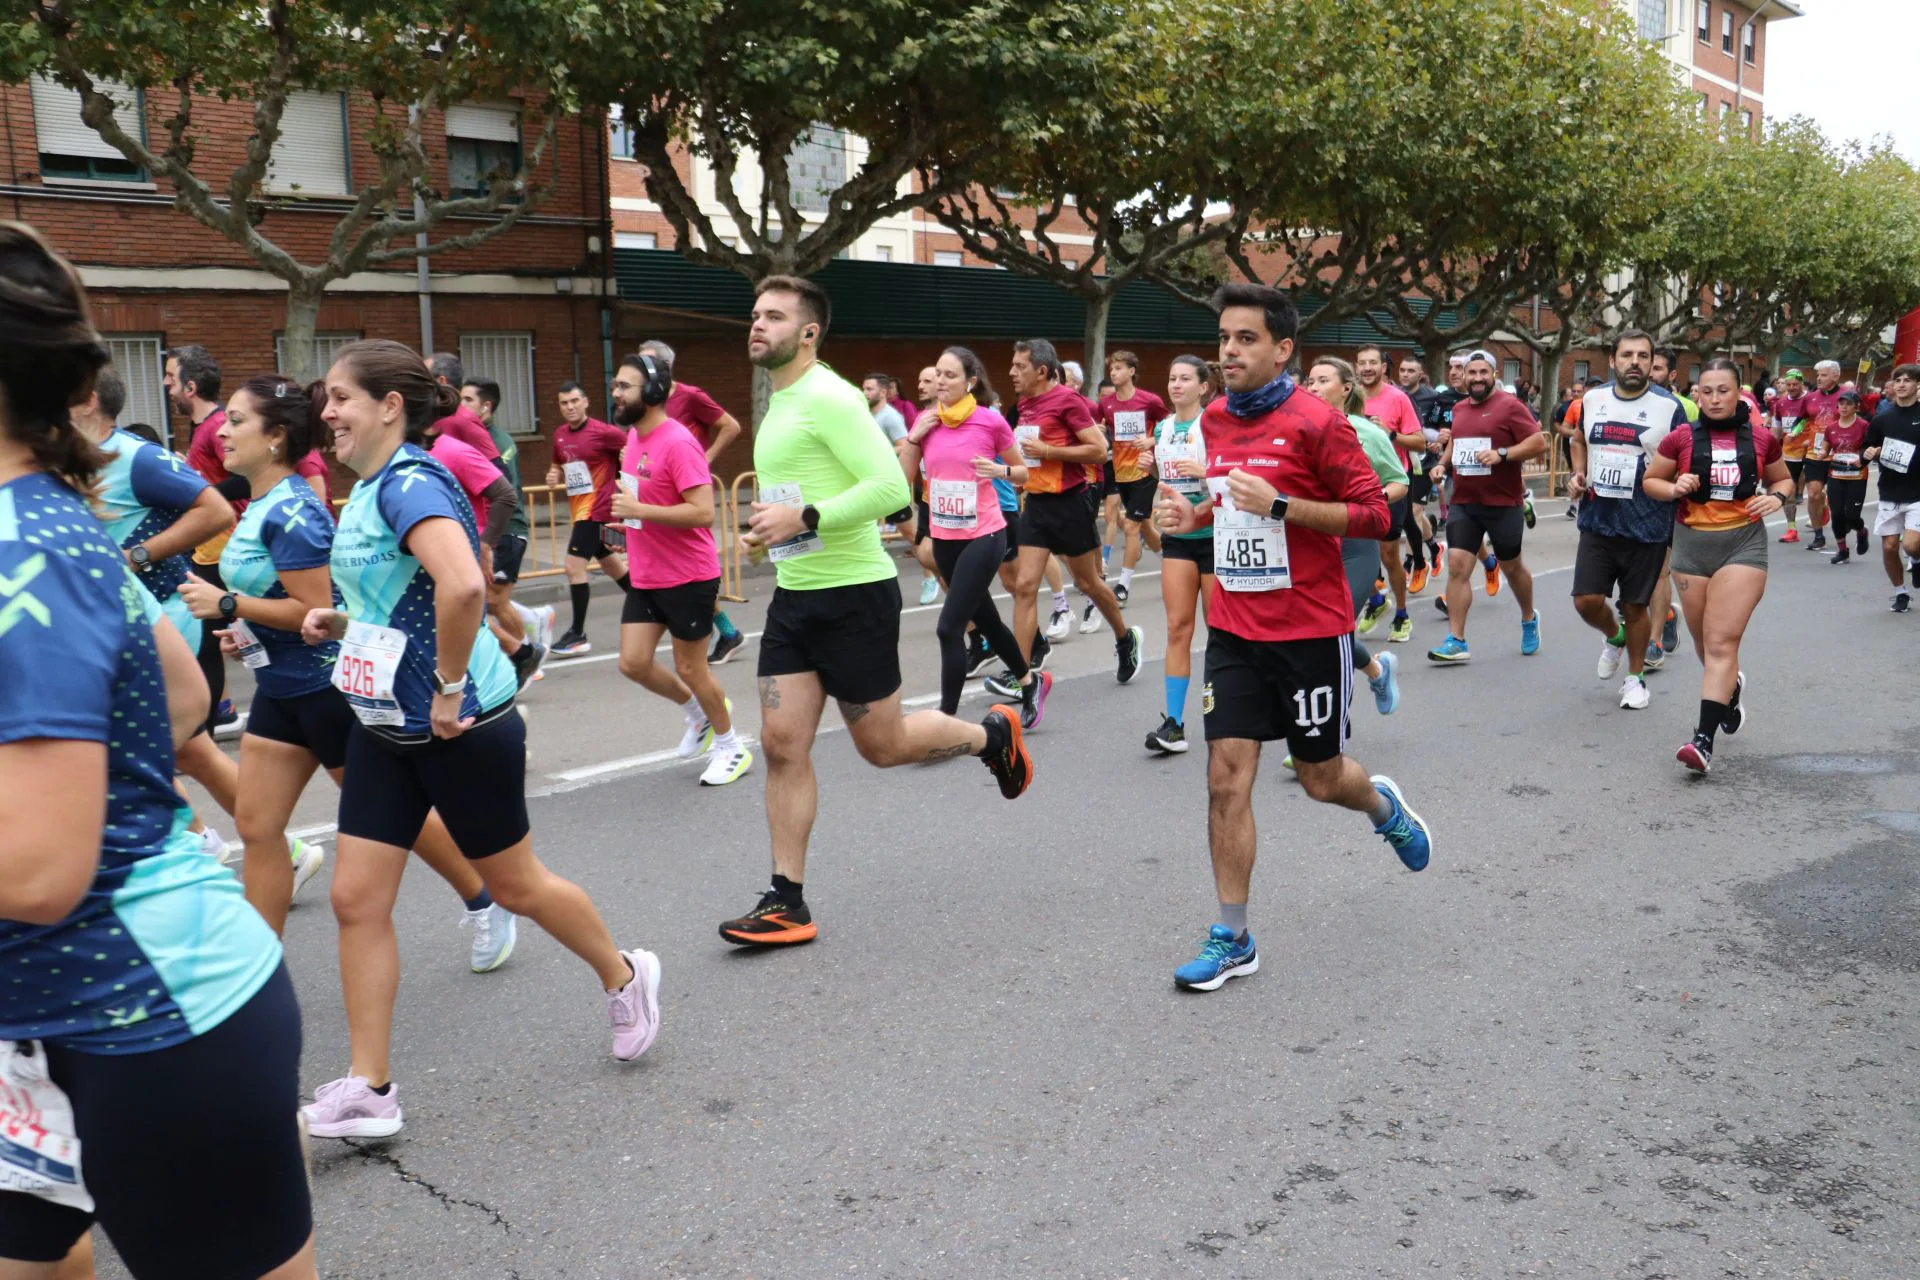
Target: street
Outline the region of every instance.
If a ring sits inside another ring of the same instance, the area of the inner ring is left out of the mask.
[[[858,759],[833,709],[815,751],[821,797],[807,884],[821,939],[791,952],[742,953],[719,941],[716,924],[751,907],[767,878],[762,766],[729,789],[697,787],[699,763],[674,760],[680,715],[617,673],[617,603],[604,587],[591,606],[592,657],[554,664],[528,694],[535,850],[591,893],[621,945],[651,948],[664,963],[661,1039],[637,1064],[610,1059],[603,997],[583,966],[530,924],[502,971],[469,973],[460,905],[431,873],[414,868],[396,910],[405,967],[393,1061],[407,1126],[393,1141],[312,1144],[320,1274],[337,1278],[890,1277],[1909,1277],[1920,1273],[1919,1130],[1912,1089],[1920,974],[1920,804],[1915,801],[1914,617],[1890,615],[1877,550],[1850,567],[1775,543],[1772,580],[1743,650],[1749,720],[1698,780],[1673,762],[1697,715],[1699,667],[1688,641],[1650,681],[1652,708],[1628,713],[1593,672],[1599,641],[1568,603],[1575,528],[1549,500],[1526,544],[1543,620],[1542,652],[1523,659],[1512,591],[1475,599],[1471,665],[1438,669],[1424,655],[1445,633],[1430,589],[1413,602],[1413,644],[1369,643],[1402,659],[1403,706],[1385,720],[1357,681],[1352,755],[1398,782],[1436,831],[1432,867],[1410,875],[1358,815],[1310,803],[1269,748],[1255,796],[1261,850],[1250,913],[1263,971],[1209,996],[1177,992],[1170,979],[1213,922],[1198,671],[1188,705],[1191,754],[1154,759],[1141,746],[1162,711],[1159,576],[1137,577],[1127,617],[1146,628],[1148,665],[1118,688],[1107,630],[1056,645],[1047,720],[1029,738],[1037,781],[1010,805],[975,760],[879,772]],[[292,912],[285,942],[305,1018],[304,1091],[342,1074],[348,1057],[325,872]],[[936,607],[916,608],[919,568],[902,558],[904,694],[918,707],[937,702]],[[752,644],[720,672],[745,734],[758,733]],[[292,824],[328,844],[336,790],[317,777]],[[752,576],[739,627],[758,633],[772,580]],[[975,681],[962,715],[987,706]]]

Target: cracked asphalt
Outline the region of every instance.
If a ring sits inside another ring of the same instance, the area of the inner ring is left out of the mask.
[[[1542,653],[1523,659],[1510,591],[1472,611],[1473,664],[1436,670],[1423,657],[1442,629],[1423,598],[1395,718],[1356,703],[1354,755],[1400,781],[1439,837],[1431,869],[1409,875],[1357,817],[1309,803],[1270,754],[1256,793],[1262,848],[1251,913],[1264,968],[1211,996],[1176,993],[1169,977],[1211,923],[1202,754],[1153,760],[1139,746],[1160,707],[1159,663],[1116,688],[1105,634],[1061,645],[1048,721],[1030,740],[1039,779],[1011,805],[973,761],[880,774],[831,733],[815,749],[822,794],[808,887],[822,939],[783,954],[737,954],[713,930],[752,902],[766,876],[761,778],[703,791],[685,766],[578,770],[671,746],[672,718],[605,663],[557,671],[532,693],[536,847],[593,894],[621,941],[662,955],[664,1032],[638,1064],[611,1061],[600,997],[578,963],[529,926],[502,972],[469,974],[457,906],[429,873],[410,875],[397,911],[405,963],[394,1058],[408,1126],[390,1142],[316,1142],[313,1169],[322,1275],[341,1278],[886,1277],[1755,1277],[1890,1278],[1920,1276],[1920,1120],[1914,1099],[1920,960],[1920,708],[1909,693],[1919,619],[1888,614],[1877,562],[1836,568],[1797,547],[1773,547],[1774,576],[1743,653],[1751,718],[1700,781],[1672,763],[1697,710],[1698,665],[1686,649],[1651,679],[1653,707],[1630,714],[1592,673],[1598,642],[1567,601],[1574,532],[1549,504],[1529,545],[1545,622]],[[291,917],[287,947],[305,1012],[307,1090],[345,1067],[333,932],[321,880]],[[906,618],[907,693],[933,691],[932,611]],[[1165,638],[1155,578],[1142,579],[1129,609],[1157,659]],[[723,669],[751,731],[751,661]],[[321,783],[300,820],[324,822],[333,792]],[[593,634],[608,644],[614,619],[603,598]]]

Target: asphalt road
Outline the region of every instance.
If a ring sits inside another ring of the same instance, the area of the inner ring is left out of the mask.
[[[1037,783],[1010,805],[975,761],[875,772],[834,732],[815,749],[822,796],[808,884],[822,938],[792,952],[742,955],[718,941],[715,923],[750,906],[767,875],[760,773],[718,792],[694,785],[698,766],[650,760],[677,738],[677,715],[599,661],[561,664],[530,693],[536,848],[591,892],[621,941],[662,955],[664,1032],[638,1064],[610,1060],[602,1000],[584,968],[531,926],[500,973],[467,973],[458,905],[429,873],[410,875],[398,908],[405,968],[394,1057],[408,1128],[387,1143],[316,1142],[313,1173],[322,1274],[331,1277],[1354,1277],[1910,1277],[1920,1273],[1914,1008],[1920,1007],[1920,753],[1911,678],[1919,616],[1891,616],[1876,559],[1840,569],[1798,547],[1774,547],[1772,585],[1746,641],[1748,726],[1697,780],[1672,762],[1696,715],[1699,671],[1688,648],[1652,677],[1653,707],[1626,713],[1593,671],[1598,642],[1567,603],[1574,532],[1551,503],[1528,544],[1545,622],[1542,653],[1523,659],[1510,591],[1473,610],[1471,666],[1433,669],[1423,656],[1443,627],[1422,598],[1398,716],[1382,720],[1361,687],[1353,752],[1371,771],[1392,773],[1437,830],[1432,868],[1409,875],[1357,816],[1308,802],[1271,753],[1256,792],[1262,851],[1251,912],[1264,969],[1209,996],[1175,992],[1170,971],[1194,953],[1214,912],[1205,841],[1204,753],[1150,759],[1140,741],[1158,717],[1164,625],[1154,577],[1140,579],[1130,609],[1155,659],[1129,688],[1113,684],[1110,635],[1076,637],[1058,648],[1048,721],[1031,737]],[[341,1074],[347,1058],[324,876],[292,914],[286,942],[305,1011],[305,1089]],[[932,609],[903,622],[907,694],[935,692]],[[752,648],[722,676],[752,732]],[[596,598],[591,632],[602,656],[616,629],[611,599]],[[334,795],[322,779],[297,822],[323,827]],[[767,588],[737,616],[756,632]]]

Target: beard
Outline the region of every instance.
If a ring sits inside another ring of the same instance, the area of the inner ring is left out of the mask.
[[[625,427],[632,427],[645,415],[646,406],[641,401],[636,400],[630,403],[614,401],[612,416],[615,424]]]
[[[1636,371],[1616,373],[1616,381],[1621,390],[1633,395],[1637,395],[1649,385],[1650,375]]]
[[[777,344],[769,343],[765,351],[758,357],[750,356],[750,361],[757,367],[770,370],[782,367],[796,358],[800,344],[797,331],[783,343]]]

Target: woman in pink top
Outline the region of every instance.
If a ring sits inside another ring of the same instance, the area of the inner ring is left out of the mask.
[[[995,492],[995,480],[1023,485],[1027,469],[1008,422],[992,405],[996,399],[979,358],[966,347],[949,347],[934,365],[936,405],[918,418],[899,452],[910,485],[925,460],[928,519],[935,563],[949,590],[936,627],[941,653],[942,681],[941,709],[950,716],[956,712],[967,675],[967,626],[973,626],[1022,686],[1022,726],[1029,729],[1040,723],[1052,676],[1032,671],[990,597],[990,590],[1001,562],[1007,557],[1011,533]]]
[[[492,580],[492,550],[505,533],[519,500],[514,488],[499,467],[470,445],[436,430],[429,437],[429,451],[435,460],[449,471],[469,499],[482,546],[481,566],[487,582]],[[533,671],[527,670],[520,683],[531,677]],[[516,671],[522,665],[516,660]]]

